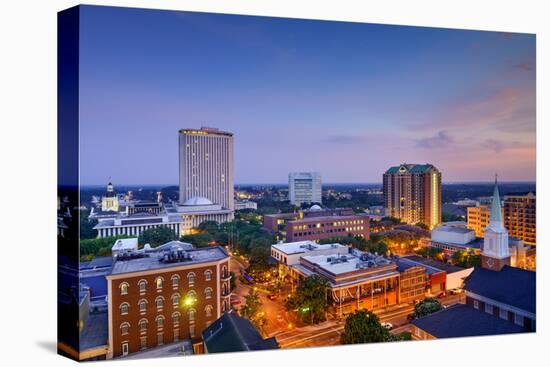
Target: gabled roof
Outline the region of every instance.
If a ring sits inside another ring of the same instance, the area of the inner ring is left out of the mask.
[[[483,268],[477,268],[466,278],[464,288],[468,291],[479,295],[535,314],[536,312],[536,273],[531,271],[508,266],[504,266],[500,271],[495,271]]]
[[[525,329],[513,323],[482,311],[477,310],[470,306],[462,304],[457,304],[424,317],[412,321],[412,324],[437,338],[465,337],[517,333],[526,332]]]
[[[261,335],[249,320],[240,317],[233,312],[228,312],[223,315],[212,324],[202,333],[206,349],[208,353],[219,353],[258,350],[278,349],[279,347],[274,338],[263,339]]]

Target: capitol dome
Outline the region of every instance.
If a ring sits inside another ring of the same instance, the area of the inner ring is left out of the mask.
[[[315,205],[311,206],[310,211],[318,211],[322,210],[321,206],[317,205],[316,203]]]
[[[185,206],[192,206],[209,205],[213,205],[213,202],[206,198],[204,197],[196,196],[188,199],[182,204]]]

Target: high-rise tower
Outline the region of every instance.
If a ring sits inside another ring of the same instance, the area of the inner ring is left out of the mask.
[[[500,271],[504,265],[510,265],[510,257],[508,232],[503,223],[501,203],[498,187],[497,179],[495,176],[495,183],[491,207],[490,222],[484,232],[484,239],[483,248],[481,256],[482,267],[493,270]]]
[[[234,176],[233,153],[233,134],[212,128],[201,127],[200,129],[183,129],[179,131],[179,201],[182,205],[192,198],[205,198],[218,205],[230,210],[234,210]]]
[[[390,168],[383,174],[383,183],[384,203],[386,215],[400,219],[404,222],[410,224],[423,223],[431,229],[441,223],[441,173],[436,167],[431,164],[404,164]]]

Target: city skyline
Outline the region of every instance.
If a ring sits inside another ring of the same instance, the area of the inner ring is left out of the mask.
[[[443,182],[490,182],[487,172],[498,172],[504,182],[535,181],[535,35],[290,19],[110,8],[83,6],[82,11],[80,73],[81,184],[102,185],[110,175],[117,184],[147,185],[178,182],[177,142],[179,129],[209,126],[235,133],[235,184],[283,184],[290,171],[320,171],[325,183],[380,183],[386,167],[403,163],[431,163],[441,169]]]

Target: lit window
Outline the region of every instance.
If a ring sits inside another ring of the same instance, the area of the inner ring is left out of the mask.
[[[475,309],[479,309],[479,301],[475,300],[473,302],[473,306]]]
[[[181,314],[178,312],[174,312],[172,315],[172,320],[173,324],[179,324],[180,320],[180,318]]]
[[[161,277],[157,277],[155,281],[156,285],[157,290],[158,289],[162,289],[163,285],[163,281]]]
[[[128,293],[128,285],[129,287],[128,283],[124,282],[120,284],[120,294],[123,295],[127,295]]]
[[[142,350],[147,348],[147,338],[146,336],[142,336],[141,338],[140,336],[140,349]]]
[[[206,317],[211,317],[212,315],[213,307],[211,305],[207,305],[209,306],[206,306],[205,311]]]
[[[129,304],[127,303],[122,303],[120,306],[120,311],[121,315],[127,315],[128,313],[129,308]]]
[[[210,299],[212,296],[212,288],[208,288],[210,287],[206,288],[204,292],[205,292],[205,297],[206,299]]]
[[[205,278],[206,281],[210,281],[212,278],[212,272],[211,270],[207,270],[204,272]]]

